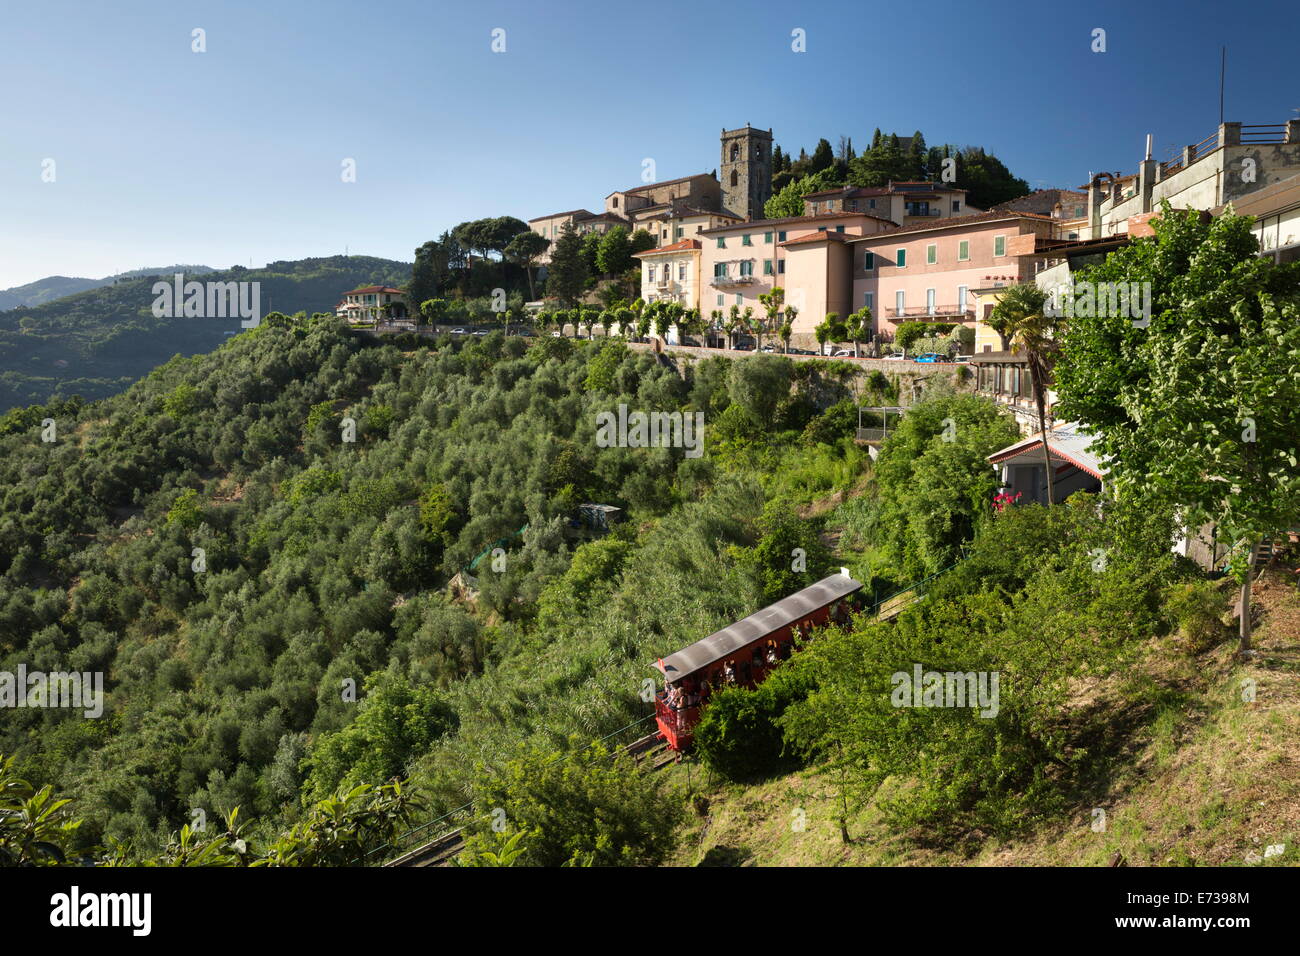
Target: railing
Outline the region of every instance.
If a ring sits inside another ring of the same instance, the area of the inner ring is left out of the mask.
[[[890,433],[890,429],[879,427],[863,427],[857,429],[857,439],[861,441],[874,442],[878,442],[883,441]]]
[[[1260,124],[1246,125],[1242,124],[1240,136],[1242,144],[1262,144],[1285,143],[1287,139],[1287,124]]]
[[[741,275],[739,276],[714,276],[711,281],[710,285],[717,288],[739,285],[747,285],[757,282],[757,277],[750,275]]]
[[[957,304],[950,306],[937,306],[932,308],[928,306],[911,307],[900,310],[896,308],[886,310],[886,314],[893,318],[917,317],[922,319],[929,318],[937,319],[946,318],[974,319],[974,310],[960,308]]]

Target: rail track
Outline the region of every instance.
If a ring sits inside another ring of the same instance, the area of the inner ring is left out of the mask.
[[[389,867],[417,867],[446,866],[464,847],[464,828],[457,828],[384,864]],[[632,757],[638,766],[647,766],[650,772],[657,771],[677,761],[679,755],[668,749],[667,742],[656,731],[630,743],[621,749],[621,753]]]

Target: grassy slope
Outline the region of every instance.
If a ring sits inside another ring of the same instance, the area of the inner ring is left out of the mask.
[[[1249,664],[1236,661],[1234,642],[1225,642],[1194,658],[1166,639],[1155,656],[1158,666],[1170,668],[1184,693],[1176,707],[1168,707],[1151,727],[1127,740],[1122,767],[1099,785],[1094,804],[1077,806],[1069,816],[1011,843],[984,838],[973,855],[946,848],[923,848],[917,834],[890,833],[873,806],[857,809],[849,828],[855,843],[843,846],[835,819],[834,782],[818,774],[795,774],[748,787],[711,782],[698,764],[690,768],[690,779],[709,801],[707,816],[696,816],[683,833],[676,865],[1108,865],[1119,852],[1125,865],[1242,865],[1248,853],[1262,854],[1267,845],[1286,844],[1286,851],[1267,865],[1295,865],[1300,858],[1300,616],[1300,595],[1292,572],[1271,571],[1255,586],[1254,598],[1261,612],[1254,643],[1261,653]],[[1106,809],[1105,832],[1092,831],[1093,805]],[[1255,703],[1242,702],[1241,681],[1256,681]],[[806,827],[796,831],[796,810],[806,813]],[[672,771],[686,783],[687,767]],[[1225,615],[1232,594],[1225,589]]]

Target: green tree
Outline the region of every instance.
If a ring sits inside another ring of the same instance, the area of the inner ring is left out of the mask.
[[[589,273],[581,236],[573,230],[572,223],[566,223],[554,245],[547,275],[547,292],[558,299],[563,307],[572,307],[577,305],[584,291]]]
[[[624,226],[615,226],[600,238],[596,258],[598,271],[607,275],[623,273],[637,264],[631,257],[631,243],[628,231]]]
[[[536,291],[534,279],[534,267],[538,258],[550,248],[550,241],[532,230],[528,230],[519,233],[513,237],[503,250],[505,257],[524,269],[528,278],[530,300],[536,300]]]
[[[1195,211],[1175,211],[1163,202],[1153,238],[1137,239],[1078,277],[1091,283],[1126,283],[1131,290],[1150,282],[1150,325],[1107,309],[1075,309],[1067,316],[1055,381],[1063,414],[1082,423],[1094,437],[1096,451],[1108,461],[1108,484],[1117,497],[1169,503],[1182,509],[1189,528],[1212,520],[1229,539],[1252,545],[1262,537],[1300,523],[1300,441],[1300,378],[1295,371],[1300,351],[1300,265],[1278,265],[1259,257],[1252,219],[1228,214],[1203,223]],[[1242,650],[1250,648],[1250,561],[1238,560],[1235,570],[1241,586],[1239,626]]]

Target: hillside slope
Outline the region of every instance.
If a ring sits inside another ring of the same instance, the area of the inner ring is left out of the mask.
[[[191,355],[211,350],[239,328],[237,321],[155,318],[152,314],[154,274],[117,282],[40,305],[0,312],[0,412],[21,405],[44,403],[57,394],[65,397],[77,394],[88,400],[115,394],[176,354]],[[275,310],[287,313],[333,311],[342,292],[365,283],[401,284],[409,279],[409,264],[366,256],[337,257],[274,262],[261,269],[236,268],[204,274],[205,281],[260,281],[263,314]]]
[[[683,830],[676,865],[876,865],[1081,866],[1240,865],[1256,862],[1270,845],[1287,847],[1264,865],[1295,865],[1300,857],[1300,677],[1300,595],[1291,570],[1273,569],[1255,585],[1257,657],[1243,664],[1235,654],[1235,643],[1228,638],[1200,655],[1188,655],[1173,636],[1164,640],[1155,658],[1183,693],[1125,741],[1120,769],[1099,783],[1091,800],[1021,838],[1003,841],[973,833],[975,851],[927,845],[923,834],[892,832],[874,806],[861,807],[852,816],[849,829],[853,842],[846,846],[839,837],[834,780],[820,773],[795,773],[748,786],[721,783],[696,766],[691,776],[708,809]],[[1246,681],[1254,681],[1254,702],[1242,701]],[[1230,616],[1231,588],[1223,590],[1225,619]],[[686,782],[685,767],[674,772]]]

